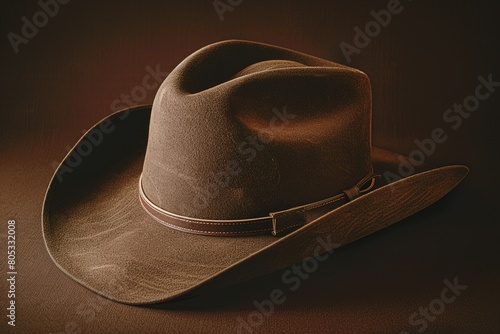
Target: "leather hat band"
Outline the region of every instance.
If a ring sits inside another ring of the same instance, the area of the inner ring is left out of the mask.
[[[361,180],[352,188],[345,190],[341,193],[332,197],[319,201],[281,211],[269,213],[269,216],[249,219],[231,220],[209,220],[185,217],[169,212],[157,206],[148,199],[144,192],[142,185],[142,175],[139,181],[139,197],[141,205],[152,218],[164,225],[185,232],[204,235],[221,236],[244,236],[270,233],[275,236],[279,237],[287,234],[295,230],[317,218],[341,206],[367,192],[373,188],[375,182],[375,178],[380,177],[380,174],[370,173]],[[363,188],[363,187],[370,181],[369,187]]]

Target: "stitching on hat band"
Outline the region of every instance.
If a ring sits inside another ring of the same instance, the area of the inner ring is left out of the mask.
[[[262,234],[268,234],[270,231],[273,236],[279,237],[292,232],[322,215],[332,211],[363,194],[371,190],[374,184],[374,179],[380,175],[371,173],[366,176],[352,188],[348,189],[337,195],[323,200],[292,208],[285,210],[270,213],[269,216],[249,219],[227,220],[211,220],[194,218],[181,216],[167,211],[154,204],[145,194],[142,185],[142,174],[139,180],[139,199],[142,206],[147,213],[154,219],[165,226],[185,232],[190,233],[206,235],[225,236],[240,236]],[[366,189],[360,190],[368,181],[372,181]]]

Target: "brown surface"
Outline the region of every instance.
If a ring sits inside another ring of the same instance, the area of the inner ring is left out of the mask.
[[[437,204],[395,226],[339,250],[292,293],[281,280],[282,272],[220,291],[172,304],[148,308],[133,307],[110,302],[85,289],[64,275],[51,261],[43,244],[40,222],[40,213],[45,190],[53,171],[52,163],[65,157],[66,146],[74,145],[82,131],[112,112],[111,103],[141,83],[149,67],[168,71],[191,52],[209,43],[228,38],[248,39],[284,46],[345,64],[339,45],[342,41],[352,43],[355,25],[362,26],[370,20],[370,10],[385,8],[387,1],[373,1],[361,3],[330,1],[316,2],[294,1],[284,8],[279,1],[244,1],[220,22],[210,2],[134,3],[115,5],[97,2],[72,2],[61,7],[58,14],[15,54],[5,37],[2,45],[0,134],[1,248],[6,248],[6,221],[14,217],[18,225],[18,313],[16,333],[58,333],[75,324],[81,333],[194,332],[236,332],[239,317],[246,317],[256,309],[251,302],[268,299],[272,289],[286,290],[286,301],[253,332],[384,332],[417,331],[407,322],[410,315],[440,296],[446,278],[452,282],[454,277],[468,288],[429,325],[426,333],[490,333],[500,331],[498,316],[500,295],[497,283],[500,279],[497,205],[498,171],[500,166],[498,124],[499,92],[492,94],[456,131],[448,130],[448,138],[429,159],[438,164],[449,162],[467,164],[472,171],[459,188]],[[427,138],[434,128],[448,126],[442,119],[444,111],[474,92],[478,76],[493,73],[493,78],[500,82],[498,24],[495,2],[412,1],[404,3],[405,9],[349,64],[366,72],[371,77],[374,100],[374,143],[403,153],[416,149],[413,140]],[[30,16],[40,9],[35,2],[24,6],[11,1],[0,11],[2,31],[20,33],[22,16]],[[1,261],[1,309],[6,309],[5,286],[6,269]],[[142,102],[152,102],[155,90],[150,90]],[[5,316],[1,315],[0,331],[6,329]]]

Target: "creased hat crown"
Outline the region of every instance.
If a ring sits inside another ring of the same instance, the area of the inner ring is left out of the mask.
[[[210,45],[194,53],[177,66],[165,80],[156,95],[152,111],[147,151],[143,167],[142,184],[145,195],[157,206],[174,214],[205,219],[243,219],[265,216],[274,211],[282,210],[330,197],[354,185],[372,170],[371,154],[371,88],[367,76],[358,70],[297,52],[263,44],[241,41],[227,41]]]

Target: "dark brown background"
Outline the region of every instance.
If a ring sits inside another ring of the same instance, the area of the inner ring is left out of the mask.
[[[74,1],[60,6],[58,14],[15,54],[7,38],[2,38],[0,119],[1,265],[1,332],[6,328],[6,235],[8,219],[16,219],[18,238],[17,327],[8,331],[22,333],[58,333],[73,325],[82,333],[197,332],[231,333],[236,331],[238,317],[246,317],[255,310],[252,301],[265,299],[273,289],[283,287],[280,272],[240,285],[184,301],[152,308],[131,307],[107,301],[75,283],[56,268],[45,251],[40,225],[40,214],[45,190],[53,171],[52,162],[59,162],[85,129],[112,112],[110,103],[142,83],[148,65],[168,72],[193,51],[212,42],[233,38],[253,40],[287,47],[346,64],[338,45],[344,41],[352,44],[355,26],[364,26],[370,19],[370,11],[385,8],[388,1],[244,1],[220,21],[210,0],[204,1],[132,1],[109,4],[102,1]],[[254,333],[281,332],[288,333],[348,332],[399,333],[403,330],[417,333],[407,322],[410,315],[439,296],[444,280],[456,278],[469,287],[430,324],[427,333],[491,333],[500,331],[500,289],[498,196],[500,157],[499,132],[500,88],[456,131],[447,129],[448,138],[428,160],[435,164],[460,163],[468,165],[471,171],[466,180],[449,196],[430,208],[388,229],[339,250],[293,293],[287,293],[287,299]],[[428,137],[433,128],[446,126],[441,119],[445,110],[474,92],[478,76],[491,74],[500,82],[499,12],[494,1],[446,1],[403,0],[403,13],[394,16],[391,23],[349,64],[366,72],[371,78],[373,89],[373,144],[402,153],[415,149],[414,140]],[[41,8],[36,2],[3,1],[1,11],[1,34],[20,33],[23,16],[30,17]],[[149,91],[144,103],[152,102],[155,91]]]

